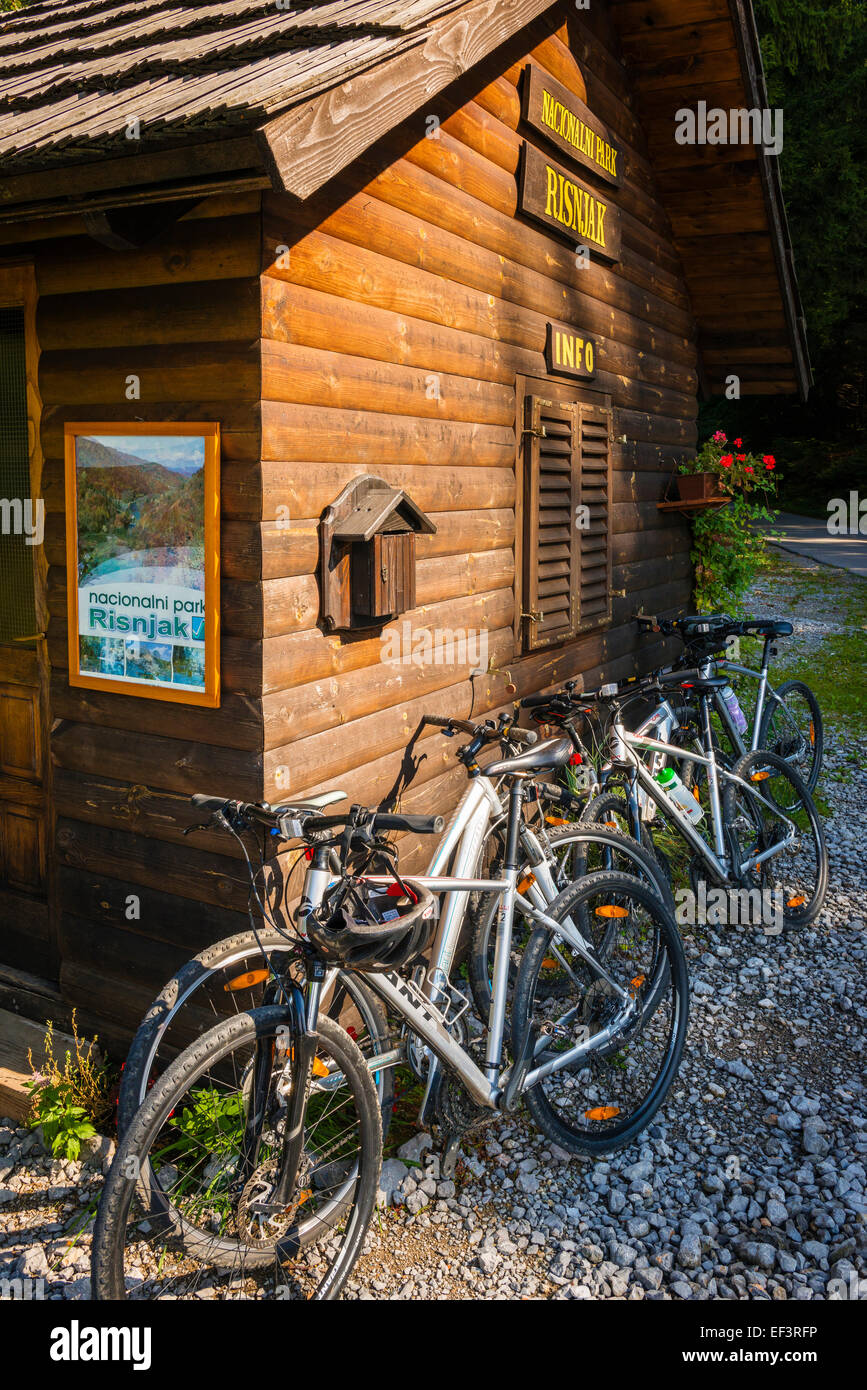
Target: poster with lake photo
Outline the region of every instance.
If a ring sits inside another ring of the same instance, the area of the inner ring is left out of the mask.
[[[121,682],[205,692],[206,683],[205,636],[206,630],[205,437],[195,434],[75,434],[74,470],[77,519],[77,581],[79,673]]]

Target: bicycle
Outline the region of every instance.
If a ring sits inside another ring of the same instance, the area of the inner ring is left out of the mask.
[[[582,702],[594,701],[609,710],[607,775],[620,777],[625,783],[624,812],[632,834],[639,837],[644,826],[657,835],[660,824],[676,833],[693,853],[688,869],[693,890],[697,892],[702,868],[714,886],[771,892],[782,930],[798,930],[813,921],[823,906],[828,884],[828,857],[818,812],[804,783],[787,760],[762,748],[745,753],[730,769],[720,757],[711,722],[714,694],[725,685],[726,679],[696,670],[654,674],[644,685],[693,691],[698,703],[701,750],[626,729],[621,716],[622,698],[634,692],[612,683],[581,697]],[[691,816],[667,794],[644,759],[648,753],[661,759],[658,766],[683,763],[702,770],[706,804],[701,805],[698,783],[693,790],[697,805]],[[589,821],[610,813],[607,795],[590,800],[582,815]],[[692,821],[707,818],[712,844],[708,843]],[[772,863],[777,876],[771,884]]]
[[[257,887],[251,901],[259,906],[261,922],[251,921],[251,929],[211,945],[187,963],[167,983],[148,1010],[133,1039],[122,1072],[118,1108],[118,1132],[122,1136],[157,1075],[177,1052],[217,1018],[261,1005],[268,982],[289,969],[298,950],[298,938],[277,919],[280,904],[268,904]],[[535,821],[521,829],[523,857],[518,891],[529,892],[537,907],[551,901],[574,880],[597,868],[619,869],[650,881],[673,912],[674,900],[660,867],[627,837],[561,818],[560,811],[577,816],[585,801],[557,787],[526,780],[524,803],[537,813]],[[425,872],[430,879],[450,871],[470,875],[502,854],[506,813],[494,783],[475,785],[473,778]],[[330,971],[323,987],[323,1007],[347,1029],[368,1060],[393,1054],[386,1010],[361,977],[349,972]],[[443,921],[443,932],[455,930],[459,942],[466,921],[469,934],[468,982],[481,1020],[488,1022],[497,896],[458,892],[447,901],[447,909],[461,924]],[[486,746],[498,742],[505,753],[530,744],[535,732],[514,729],[514,716],[478,724],[426,715],[425,720],[452,737],[465,732]],[[393,1108],[393,1069],[387,1065],[373,1072],[386,1137]],[[310,810],[322,809],[346,797],[344,792],[333,790],[305,803]],[[266,860],[259,844],[254,883],[261,885]],[[425,986],[435,998],[443,973],[442,963],[431,968],[441,971]],[[246,846],[242,843],[252,879],[255,872]],[[423,1124],[429,1098],[427,1094],[419,1121]],[[512,975],[516,972],[518,952],[515,946]],[[559,813],[546,819],[544,807]],[[340,870],[332,855],[331,871]]]
[[[754,679],[758,684],[751,725],[728,681],[713,692],[713,709],[728,740],[733,760],[764,747],[794,765],[811,793],[815,790],[823,763],[824,727],[818,700],[807,684],[799,680],[788,680],[775,689],[769,682],[770,659],[777,654],[775,639],[793,634],[791,623],[760,619],[734,620],[726,615],[688,616],[673,620],[637,615],[639,630],[679,636],[684,644],[684,666],[701,668],[708,675],[723,673]],[[764,637],[762,655],[758,671],[725,655],[731,638]],[[665,668],[668,673],[675,673],[677,666]]]
[[[688,1018],[688,984],[684,953],[673,919],[651,888],[632,876],[596,872],[540,910],[517,891],[523,781],[533,772],[555,770],[570,753],[569,741],[557,738],[486,769],[509,782],[506,850],[501,874],[490,879],[443,876],[433,880],[437,893],[497,892],[501,897],[491,1016],[483,1057],[475,1058],[456,1036],[450,1004],[435,1003],[418,985],[419,962],[439,924],[430,890],[419,876],[401,878],[377,830],[406,829],[435,834],[437,821],[373,813],[357,806],[339,817],[286,807],[276,812],[216,798],[195,799],[219,823],[267,823],[285,841],[302,841],[312,850],[295,927],[304,943],[301,980],[281,980],[281,999],[222,1022],[176,1059],[148,1093],[120,1144],[102,1195],[94,1236],[93,1287],[97,1298],[126,1297],[128,1277],[135,1296],[169,1296],[188,1289],[206,1268],[211,1284],[280,1287],[283,1296],[336,1298],[360,1251],[374,1205],[383,1135],[371,1068],[350,1038],[320,1011],[322,983],[329,966],[355,970],[404,1025],[402,1057],[420,1043],[441,1068],[434,1095],[445,1172],[454,1171],[461,1134],[501,1113],[514,1113],[523,1095],[542,1129],[579,1152],[604,1152],[632,1139],[658,1110],[680,1064]],[[518,971],[512,1014],[513,1061],[507,1064],[504,1051],[510,938],[516,911],[536,925]],[[561,949],[564,990],[540,998],[536,987],[546,952],[555,940]],[[347,868],[352,851],[386,855],[387,874],[358,877]],[[460,917],[442,913],[449,926],[436,947],[441,966],[453,957]],[[595,941],[586,939],[573,923],[582,907],[597,929]],[[329,856],[339,844],[343,876],[333,882]],[[439,998],[451,997],[447,972]]]

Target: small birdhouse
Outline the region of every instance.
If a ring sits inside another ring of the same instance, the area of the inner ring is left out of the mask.
[[[435,533],[436,527],[403,490],[394,488],[375,476],[366,475],[352,480],[323,514],[320,529],[320,577],[322,618],[328,630],[362,630],[381,625],[415,606],[415,535]]]

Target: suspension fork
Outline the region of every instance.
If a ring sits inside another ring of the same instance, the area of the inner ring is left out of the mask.
[[[304,1142],[304,1118],[318,1039],[317,1025],[320,999],[326,972],[322,961],[308,958],[306,992],[293,983],[287,984],[289,1017],[287,1029],[279,1034],[291,1072],[292,1082],[277,1178],[269,1206],[287,1206],[295,1190]],[[306,874],[301,903],[295,920],[300,934],[306,937],[306,919],[320,906],[330,875],[329,846],[317,845]],[[256,1139],[256,1155],[259,1147],[277,1048],[270,1042],[258,1044],[254,1068],[254,1089],[255,1103],[251,1108],[251,1116],[255,1113]]]

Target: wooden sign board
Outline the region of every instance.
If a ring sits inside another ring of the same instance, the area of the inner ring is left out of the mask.
[[[619,210],[608,200],[561,165],[552,161],[530,144],[525,144],[522,161],[519,196],[519,211],[553,229],[577,247],[584,246],[603,259],[616,263],[620,256],[621,230]]]
[[[608,128],[590,110],[585,103],[535,64],[531,63],[526,68],[523,81],[523,119],[560,150],[592,173],[617,187],[621,178],[621,153]]]
[[[597,340],[555,323],[549,322],[547,327],[546,362],[549,373],[566,375],[590,381],[595,377],[598,352]]]
[[[66,507],[69,685],[212,708],[219,706],[219,426],[215,423],[114,422],[65,424],[66,463]]]

